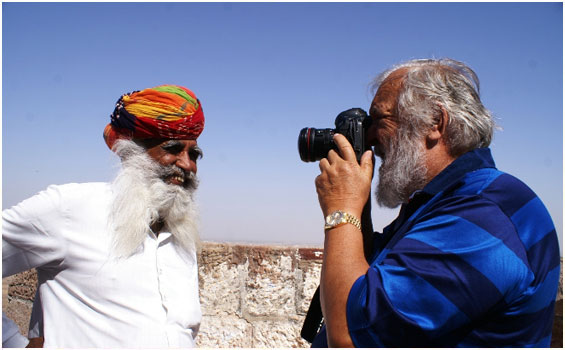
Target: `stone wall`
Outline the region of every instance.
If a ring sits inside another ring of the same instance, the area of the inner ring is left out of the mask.
[[[272,348],[309,347],[309,344],[300,338],[300,330],[307,311],[310,299],[318,285],[323,251],[315,248],[237,245],[206,243],[199,258],[200,297],[202,305],[203,319],[197,341],[199,347],[220,348]],[[23,334],[27,334],[27,327],[33,299],[35,294],[36,274],[31,271],[3,279],[3,309],[20,327]],[[562,348],[563,340],[563,297],[561,281],[556,306],[556,313],[552,346]]]
[[[307,347],[310,345],[300,338],[300,329],[308,308],[310,300],[319,282],[319,275],[321,267],[322,250],[309,248],[207,244],[200,257],[200,296],[202,305],[203,319],[197,342],[201,347],[268,347]]]

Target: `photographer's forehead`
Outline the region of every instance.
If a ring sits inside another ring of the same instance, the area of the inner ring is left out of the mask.
[[[377,116],[380,114],[393,114],[396,107],[397,100],[407,69],[408,68],[400,68],[389,74],[379,87],[371,104],[369,112],[371,116]]]

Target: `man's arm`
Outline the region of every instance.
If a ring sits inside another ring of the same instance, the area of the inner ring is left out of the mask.
[[[25,347],[28,348],[43,348],[44,341],[44,337],[37,337],[35,338],[30,338],[29,340],[29,344]]]
[[[328,346],[333,347],[353,347],[347,324],[346,313],[347,298],[354,283],[360,276],[366,273],[368,266],[363,254],[362,243],[362,237],[358,229],[351,225],[344,225],[331,230],[326,235],[324,246],[324,259],[321,276],[321,300],[322,310],[325,318],[328,337]]]
[[[349,347],[353,346],[347,325],[346,312],[347,299],[354,282],[361,276],[365,274],[369,267],[364,255],[362,232],[353,225],[345,224],[326,231],[324,246],[324,259],[322,268],[320,289],[321,293],[321,303],[326,325],[328,337],[328,343],[330,347]],[[342,210],[360,218],[365,204],[369,197],[373,167],[370,150],[364,154],[359,165],[356,160],[352,147],[344,136],[336,134],[334,140],[338,146],[341,157],[334,150],[330,151],[327,158],[320,161],[321,174],[316,178],[316,185],[321,208],[325,216],[336,210]]]
[[[59,263],[64,260],[64,254],[66,247],[54,227],[60,227],[64,222],[60,205],[60,192],[57,186],[50,186],[49,188],[9,209],[2,211],[2,262],[3,278],[28,270],[35,268]],[[26,347],[23,342],[29,347],[38,348],[43,346],[43,337],[35,337],[28,340],[20,334],[16,326],[17,335],[13,334],[13,328],[6,330],[20,340],[17,347]],[[3,328],[13,322],[3,315]],[[5,334],[3,331],[3,344],[5,339]]]
[[[66,222],[63,211],[60,207],[60,189],[56,186],[51,186],[47,189],[11,208],[2,211],[2,262],[3,278],[28,270],[50,264],[60,263],[64,258],[66,244],[56,229]]]

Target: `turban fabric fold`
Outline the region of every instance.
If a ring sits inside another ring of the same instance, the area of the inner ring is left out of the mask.
[[[204,116],[201,104],[193,92],[186,88],[174,85],[163,85],[122,95],[116,104],[115,109],[111,115],[111,122],[105,127],[103,136],[107,145],[111,150],[116,140],[121,138],[128,139],[196,139],[204,129]]]

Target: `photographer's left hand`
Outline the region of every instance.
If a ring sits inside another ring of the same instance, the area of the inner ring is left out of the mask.
[[[324,217],[332,212],[336,210],[342,210],[347,212],[360,218],[363,208],[369,197],[370,192],[373,169],[372,151],[366,151],[362,156],[360,164],[358,164],[355,153],[350,143],[343,135],[335,134],[334,141],[338,147],[339,154],[333,150],[328,153],[328,157],[321,160],[319,163],[321,174],[317,177],[315,182],[320,204]]]

